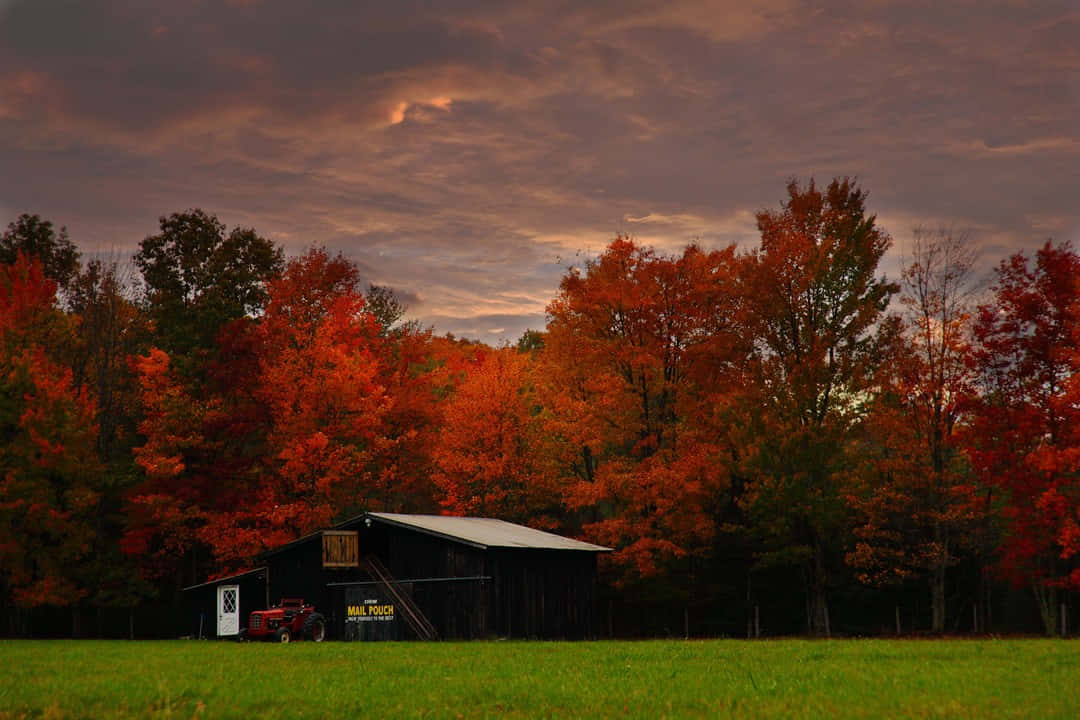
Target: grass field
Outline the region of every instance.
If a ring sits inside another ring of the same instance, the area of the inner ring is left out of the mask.
[[[407,643],[237,644],[222,642],[0,641],[0,718],[109,718],[464,717],[773,717],[796,718],[861,717],[990,717],[1075,718],[1080,716],[1080,642],[1043,640],[899,641],[883,640],[789,641],[724,641]]]

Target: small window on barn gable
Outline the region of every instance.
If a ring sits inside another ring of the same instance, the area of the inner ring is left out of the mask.
[[[358,533],[354,531],[323,531],[322,564],[324,568],[341,568],[358,567],[359,563],[358,552]]]

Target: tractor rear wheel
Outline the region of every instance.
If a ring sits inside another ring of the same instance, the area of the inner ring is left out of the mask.
[[[326,634],[326,623],[324,617],[318,613],[312,613],[305,621],[303,627],[303,635],[308,639],[314,642],[321,642],[325,640]]]
[[[288,627],[282,627],[277,630],[275,637],[277,641],[281,643],[289,643],[291,640],[291,633]]]

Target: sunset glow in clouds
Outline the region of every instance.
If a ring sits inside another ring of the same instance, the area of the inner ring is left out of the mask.
[[[1038,2],[759,2],[412,2],[386,3],[261,1],[5,0],[0,12],[0,223],[32,211],[66,226],[85,252],[130,252],[164,214],[200,206],[230,225],[250,225],[295,253],[316,242],[358,261],[370,280],[399,289],[416,317],[438,329],[498,342],[544,324],[544,308],[566,266],[600,249],[619,231],[668,250],[695,240],[709,246],[755,240],[754,211],[779,204],[787,177],[853,175],[870,191],[869,206],[897,241],[896,257],[915,223],[969,228],[992,264],[1010,250],[1080,237],[1080,12],[1073,0]]]

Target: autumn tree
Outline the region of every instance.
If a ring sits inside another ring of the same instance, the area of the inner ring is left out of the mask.
[[[283,251],[251,229],[236,227],[230,233],[216,217],[197,209],[160,218],[160,233],[144,238],[134,259],[144,285],[143,303],[154,326],[154,348],[133,363],[138,373],[140,405],[144,415],[138,429],[147,441],[132,453],[144,471],[145,482],[129,496],[129,521],[123,543],[126,553],[141,560],[149,577],[173,574],[179,587],[186,576],[193,580],[198,576],[198,537],[210,514],[242,498],[255,474],[263,415],[253,409],[250,374],[236,372],[258,354],[255,348],[222,361],[222,345],[238,338],[237,325],[259,312],[267,299],[267,282],[281,273]],[[221,382],[225,376],[246,380],[230,386]]]
[[[534,450],[539,446],[540,423],[534,412],[526,358],[510,348],[488,353],[475,365],[447,401],[443,414],[444,429],[434,453],[436,472],[434,480],[442,495],[441,504],[452,515],[493,517],[540,526],[554,527],[560,514],[561,497]]]
[[[259,389],[273,419],[269,440],[274,459],[275,516],[269,522],[287,527],[293,533],[304,533],[325,525],[342,513],[353,513],[367,506],[365,499],[378,496],[371,479],[370,461],[381,439],[381,421],[389,399],[379,381],[378,352],[380,325],[367,309],[355,278],[355,267],[340,257],[330,258],[322,250],[314,250],[290,263],[281,279],[270,283],[270,299],[261,328],[265,338]],[[311,288],[318,288],[319,301],[311,302]]]
[[[871,409],[866,418],[866,440],[859,446],[853,472],[852,504],[857,512],[854,549],[846,556],[862,581],[877,584],[896,582],[917,576],[925,577],[930,589],[932,632],[944,633],[946,617],[946,572],[959,561],[959,550],[969,538],[975,519],[970,493],[970,475],[957,433],[961,414],[974,389],[970,362],[970,324],[972,312],[974,251],[964,233],[916,228],[902,267],[900,304],[903,310],[887,361],[878,368]]]
[[[385,389],[388,401],[383,418],[383,437],[372,463],[380,496],[372,505],[389,511],[433,513],[441,509],[437,499],[440,493],[433,480],[436,470],[433,456],[444,443],[444,413],[448,399],[490,348],[481,343],[446,337],[437,337],[414,322],[401,323],[389,334],[383,333],[385,340],[379,347],[380,383]]]
[[[791,563],[801,567],[806,587],[808,630],[825,636],[831,631],[827,605],[830,560],[847,520],[841,482],[847,462],[845,448],[862,412],[863,400],[876,362],[876,326],[897,286],[876,275],[878,264],[892,241],[865,209],[866,194],[848,179],[836,179],[822,190],[812,181],[803,189],[795,180],[788,184],[788,197],[778,211],[762,211],[756,216],[762,245],[747,258],[743,274],[749,322],[757,344],[750,403],[761,408],[756,421],[757,441],[747,450],[745,468],[752,479],[745,502],[751,522],[767,547],[761,554],[762,563]]]
[[[1002,493],[1005,534],[1000,552],[999,570],[1016,585],[1032,588],[1048,635],[1059,632],[1059,591],[1076,586],[1075,563],[1078,496],[1076,450],[1078,446],[1076,393],[1072,389],[1078,365],[1077,303],[1080,278],[1080,257],[1070,245],[1046,243],[1035,255],[1033,264],[1024,253],[1017,253],[998,265],[992,301],[980,306],[975,328],[978,343],[975,358],[981,392],[970,435],[969,454],[984,483]]]
[[[70,327],[55,305],[56,283],[45,275],[43,264],[19,252],[13,264],[0,266],[0,431],[5,439],[0,449],[0,580],[16,607],[22,609],[45,605],[75,607],[93,584],[83,565],[95,541],[92,511],[97,501],[100,470],[95,451],[94,407],[88,396],[73,389],[71,372],[48,351],[56,334],[70,333]]]
[[[715,529],[712,502],[726,482],[725,464],[715,461],[716,448],[709,439],[692,431],[689,419],[702,413],[696,404],[711,400],[695,392],[693,363],[716,355],[716,345],[727,347],[725,327],[735,319],[732,308],[734,249],[707,253],[693,246],[677,257],[663,257],[624,238],[617,238],[599,258],[565,274],[557,298],[548,306],[549,321],[538,363],[548,453],[567,489],[568,504],[589,538],[616,548],[612,561],[620,583],[654,575],[673,561],[709,549]],[[712,303],[703,301],[713,292]]]
[[[199,399],[189,391],[182,376],[173,369],[168,353],[153,347],[145,354],[132,359],[138,382],[138,393],[141,415],[138,430],[145,441],[131,451],[144,476],[128,495],[125,510],[127,521],[120,548],[138,561],[143,577],[155,582],[171,575],[175,580],[176,592],[188,581],[197,582],[197,560],[194,553],[199,530],[205,523],[205,514],[221,503],[239,502],[234,477],[219,486],[214,463],[215,449],[207,440],[203,429],[209,414],[215,411],[221,400],[212,396]]]
[[[288,262],[283,274],[269,281],[266,308],[258,320],[237,319],[219,335],[219,359],[207,365],[205,382],[193,386],[172,368],[170,356],[158,349],[138,360],[144,410],[141,431],[148,440],[135,454],[149,481],[132,500],[146,520],[129,534],[128,550],[143,552],[155,548],[166,557],[186,553],[196,543],[207,546],[219,568],[239,567],[260,551],[312,531],[363,507],[377,494],[371,464],[384,440],[379,431],[388,400],[379,379],[378,349],[380,326],[366,309],[355,266],[318,248]]]

